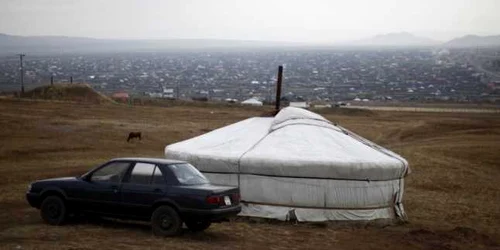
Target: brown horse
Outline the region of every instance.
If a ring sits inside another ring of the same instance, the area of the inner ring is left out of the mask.
[[[128,136],[127,141],[128,142],[132,139],[136,138],[140,138],[138,139],[141,140],[141,132],[130,132]]]

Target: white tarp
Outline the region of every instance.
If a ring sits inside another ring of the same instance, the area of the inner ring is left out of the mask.
[[[291,213],[300,221],[343,220],[362,220],[384,218],[405,217],[401,202],[403,193],[403,179],[409,170],[406,160],[392,152],[368,141],[339,126],[333,124],[321,116],[303,109],[288,107],[279,112],[274,118],[251,118],[213,131],[191,139],[167,146],[165,152],[167,158],[188,161],[194,165],[214,183],[239,186],[244,203],[242,215],[282,219],[290,219]]]

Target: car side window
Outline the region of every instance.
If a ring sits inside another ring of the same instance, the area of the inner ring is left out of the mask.
[[[132,170],[130,177],[128,181],[130,183],[136,184],[149,185],[151,182],[153,175],[154,171],[156,167],[154,164],[146,163],[136,163]]]
[[[163,176],[161,171],[158,166],[157,166],[154,171],[152,182],[152,184],[161,185],[161,184],[165,184],[165,180]]]
[[[131,163],[125,162],[113,162],[99,169],[93,173],[90,179],[93,182],[102,182],[119,183],[122,179],[126,172],[130,164]]]

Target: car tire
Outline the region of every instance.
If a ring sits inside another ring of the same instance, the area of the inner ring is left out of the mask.
[[[161,206],[156,208],[153,213],[151,217],[152,230],[154,235],[163,237],[172,236],[180,234],[182,227],[182,221],[179,215],[176,210],[169,206]]]
[[[41,205],[40,210],[41,216],[43,220],[47,223],[51,225],[62,225],[66,221],[68,213],[66,205],[63,199],[57,196],[49,196],[44,199]]]
[[[198,232],[203,231],[210,227],[211,223],[210,221],[206,220],[197,220],[195,221],[185,221],[185,223],[189,230],[193,232]]]

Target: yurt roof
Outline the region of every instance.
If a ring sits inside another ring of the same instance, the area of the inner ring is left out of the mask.
[[[333,124],[322,116],[300,108],[287,107],[283,109],[274,117],[265,118],[259,117],[247,119],[190,139],[167,146],[165,150],[167,158],[189,161],[203,172],[222,173],[236,173],[283,177],[359,180],[389,180],[403,178],[409,170],[407,161],[398,155],[355,134],[340,126]]]

